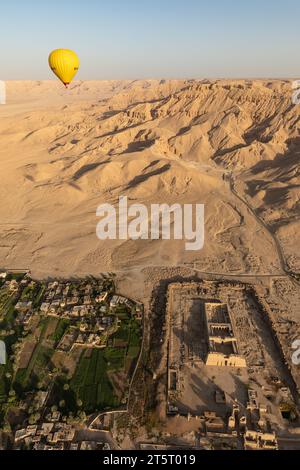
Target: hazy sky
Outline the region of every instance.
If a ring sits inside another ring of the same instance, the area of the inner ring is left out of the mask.
[[[81,61],[80,79],[160,78],[247,77],[300,77],[300,0],[294,0],[98,0],[6,0],[0,2],[0,79],[42,79],[53,78],[47,62],[49,52],[56,48],[71,48],[79,54]]]

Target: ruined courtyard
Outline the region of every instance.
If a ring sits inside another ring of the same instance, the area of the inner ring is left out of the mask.
[[[196,420],[198,428],[219,432],[229,432],[239,436],[249,432],[250,439],[255,439],[251,433],[271,433],[287,427],[282,415],[283,404],[293,407],[296,390],[294,381],[289,369],[282,357],[282,353],[276,342],[276,336],[266,317],[266,313],[255,291],[251,286],[237,282],[204,281],[200,282],[170,284],[168,289],[167,306],[168,364],[166,412],[169,420],[179,419]]]

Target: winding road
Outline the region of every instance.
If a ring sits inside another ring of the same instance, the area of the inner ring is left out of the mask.
[[[248,202],[248,201],[238,194],[238,193],[235,189],[235,178],[232,173],[226,173],[227,179],[229,183],[230,190],[235,197],[242,203],[244,204],[256,220],[262,227],[268,233],[272,239],[277,252],[277,253],[281,268],[284,274],[290,278],[294,284],[297,284],[297,286],[300,286],[299,274],[294,272],[289,268],[285,258],[283,250],[277,236],[268,224],[261,218],[257,214],[255,210]]]

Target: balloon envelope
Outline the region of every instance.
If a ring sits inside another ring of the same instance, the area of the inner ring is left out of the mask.
[[[49,65],[53,72],[63,83],[67,87],[72,81],[79,69],[80,63],[78,56],[75,52],[67,49],[57,49],[52,52],[49,56]]]

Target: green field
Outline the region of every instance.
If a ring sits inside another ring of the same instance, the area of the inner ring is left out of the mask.
[[[123,396],[128,387],[133,369],[140,351],[141,337],[142,333],[140,324],[131,317],[129,313],[123,310],[116,314],[120,322],[118,330],[109,340],[110,344],[104,349],[88,349],[83,351],[73,377],[68,382],[65,375],[60,373],[56,383],[56,402],[64,400],[69,411],[76,411],[78,399],[82,402],[82,409],[88,414],[98,410],[112,409],[120,407]],[[63,319],[58,320],[52,317],[42,318],[39,325],[40,331],[39,340],[34,350],[27,368],[23,370],[18,370],[15,377],[13,386],[19,396],[23,396],[24,392],[31,390],[38,390],[38,384],[47,385],[49,373],[52,369],[51,358],[57,345],[70,324],[70,321]],[[112,382],[115,374],[123,374],[124,378],[122,382],[123,391],[116,391]],[[64,389],[65,384],[69,385],[68,390]],[[52,333],[48,336],[49,327]]]
[[[70,325],[70,321],[69,321],[66,319],[60,319],[57,324],[55,331],[51,337],[51,339],[55,342],[55,346],[57,346],[66,331]]]
[[[0,404],[5,402],[7,399],[11,384],[13,375],[13,365],[11,359],[10,359],[13,353],[13,346],[17,341],[22,332],[22,328],[20,326],[16,326],[14,331],[12,330],[10,335],[1,335],[1,329],[0,332],[0,340],[4,341],[6,348],[7,357],[7,361],[6,365],[0,365]]]
[[[16,303],[16,298],[15,294],[11,294],[8,289],[1,289],[0,292],[0,329],[6,329],[10,328],[13,324],[15,319],[15,309],[14,307]]]
[[[29,363],[26,369],[19,369],[16,374],[13,385],[14,388],[21,397],[24,392],[31,390],[36,390],[38,383],[48,383],[47,377],[51,368],[51,359],[54,349],[44,345],[43,342],[48,327],[50,323],[57,320],[50,317],[46,318],[41,320],[39,325],[41,329],[39,340],[34,350]]]
[[[123,357],[123,362],[122,366],[128,374],[135,363],[140,351],[142,336],[142,331],[140,323],[136,320],[130,316],[128,312],[125,311],[123,306],[121,310],[116,313],[118,317],[121,321],[120,327],[113,337],[113,345],[116,346],[120,340],[124,342],[124,350],[122,351]]]
[[[102,350],[95,349],[91,352],[91,356],[87,358],[87,353],[83,353],[75,373],[70,383],[70,387],[78,399],[83,402],[83,407],[88,413],[98,410],[102,410],[116,408],[121,405],[121,401],[118,397],[113,385],[109,377],[113,377],[116,373],[123,373],[127,378],[127,386],[125,382],[123,394],[128,387],[130,380],[130,376],[140,351],[142,335],[141,325],[134,319],[130,315],[126,308],[122,307],[116,313],[117,317],[121,320],[118,331],[110,338],[110,345]]]
[[[87,358],[84,353],[83,353],[75,374],[72,379],[70,384],[71,390],[75,393],[77,398],[81,400],[83,404],[83,409],[88,413],[95,411],[119,406],[119,400],[114,394],[113,387],[107,375],[107,365],[104,350],[100,350],[94,349],[91,354],[91,358]]]
[[[4,403],[7,399],[8,394],[9,390],[10,381],[6,378],[6,374],[8,371],[8,366],[6,365],[0,365],[0,403]]]

